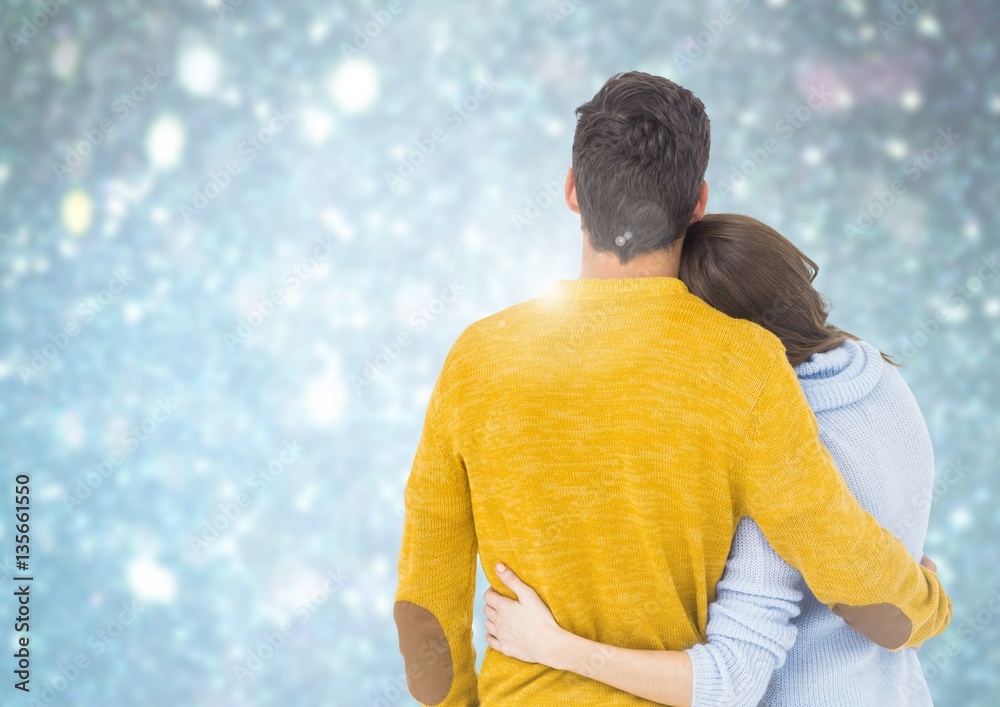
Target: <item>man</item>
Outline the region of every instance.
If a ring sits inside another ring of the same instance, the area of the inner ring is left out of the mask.
[[[494,571],[498,561],[517,557],[516,575],[537,591],[563,628],[601,643],[649,650],[682,649],[704,640],[708,606],[724,569],[736,524],[743,515],[753,517],[774,549],[802,574],[817,597],[872,641],[891,649],[914,646],[945,629],[952,609],[934,574],[914,563],[905,547],[857,504],[818,437],[816,422],[778,339],[755,324],[726,317],[689,293],[678,277],[682,231],[706,211],[709,120],[695,95],[665,79],[633,71],[611,78],[592,100],[580,107],[565,200],[582,218],[584,241],[580,280],[554,282],[546,296],[517,305],[471,325],[453,346],[435,386],[406,492],[406,516],[394,613],[410,691],[426,705],[653,704],[578,675],[518,661],[490,649],[477,677],[471,631],[477,551],[494,590],[511,596]]]

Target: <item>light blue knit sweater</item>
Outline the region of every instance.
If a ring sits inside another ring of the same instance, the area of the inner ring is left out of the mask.
[[[694,670],[693,707],[783,706],[808,707],[892,707],[932,705],[915,649],[891,652],[876,645],[851,629],[812,595],[798,572],[777,556],[752,519],[740,520],[724,575],[717,587],[717,599],[710,607],[706,642],[689,650]],[[929,435],[916,401],[896,369],[883,361],[878,351],[866,343],[849,341],[836,349],[815,355],[795,369],[806,396],[817,417],[820,434],[849,487],[862,506],[903,542],[915,559],[920,560],[928,522],[934,475],[933,452]]]

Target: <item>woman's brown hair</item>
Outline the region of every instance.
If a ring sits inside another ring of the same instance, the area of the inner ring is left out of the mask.
[[[794,366],[804,362],[813,354],[831,350],[856,337],[828,323],[829,305],[812,284],[818,272],[818,266],[785,237],[758,220],[740,214],[710,214],[689,226],[685,233],[679,275],[691,292],[716,309],[732,317],[751,321],[774,333],[784,344],[790,364]],[[882,357],[891,364],[898,365],[883,352]]]

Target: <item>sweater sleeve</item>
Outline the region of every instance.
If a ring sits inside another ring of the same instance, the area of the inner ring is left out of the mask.
[[[914,646],[942,632],[951,618],[951,605],[935,574],[915,562],[903,545],[856,502],[819,437],[817,423],[791,367],[783,355],[772,364],[749,421],[745,452],[735,482],[742,505],[742,514],[753,517],[776,552],[800,572],[817,598],[855,629],[880,646],[892,650]]]
[[[479,704],[472,631],[473,607],[476,579],[477,544],[468,481],[465,467],[439,411],[445,406],[448,372],[455,353],[454,347],[431,395],[420,441],[405,490],[403,539],[398,564],[399,580],[395,597],[394,613],[409,691],[420,704],[469,707]]]
[[[787,654],[795,642],[797,631],[792,619],[799,616],[804,584],[801,575],[775,553],[753,520],[744,517],[739,523],[723,578],[718,582],[716,600],[710,605],[706,643],[697,645],[687,651],[692,663],[693,673],[692,707],[753,707],[760,704],[774,672],[783,665]]]

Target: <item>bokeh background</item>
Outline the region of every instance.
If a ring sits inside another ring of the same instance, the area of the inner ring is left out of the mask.
[[[998,383],[1000,142],[1000,7],[989,0],[614,2],[215,1],[4,0],[0,7],[0,430],[5,476],[0,531],[3,632],[13,648],[13,476],[31,474],[32,697],[51,704],[109,706],[409,705],[391,614],[404,487],[431,387],[452,340],[472,321],[544,291],[550,280],[577,275],[579,224],[558,196],[570,157],[575,111],[614,73],[636,69],[673,78],[700,95],[713,121],[710,211],[746,212],[780,229],[820,264],[819,287],[835,306],[834,321],[906,362],[902,372],[923,408],[936,447],[938,480],[926,547],[954,601],[953,625],[919,652],[938,705],[993,706],[1000,695],[1000,512]],[[12,686],[13,659],[6,649],[0,704],[29,704]]]

